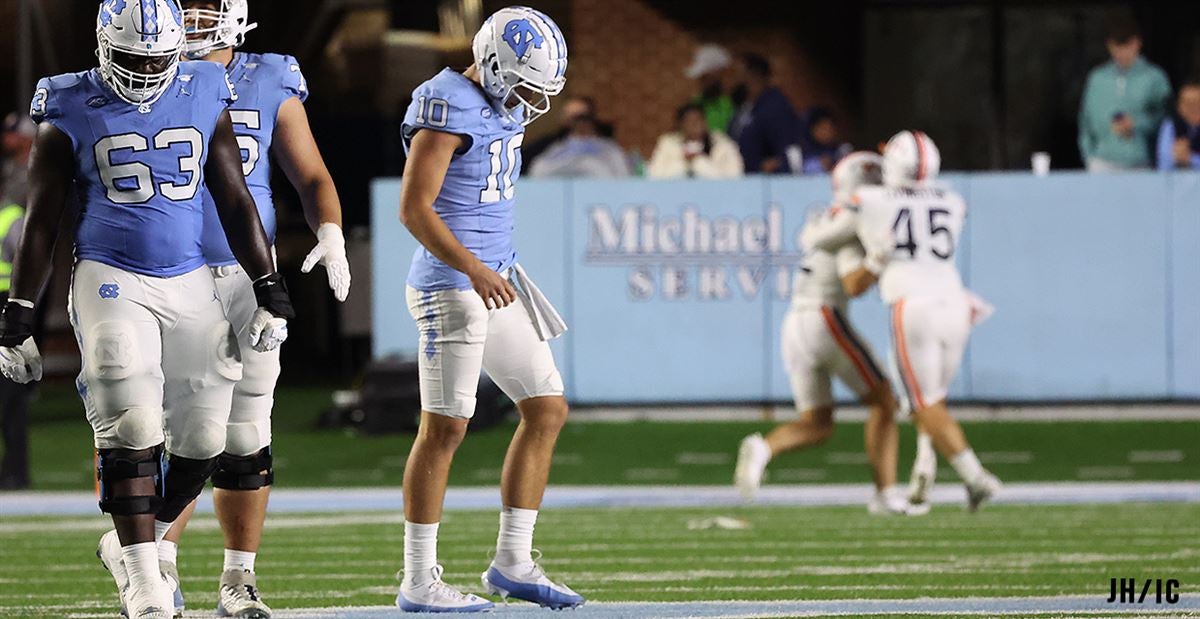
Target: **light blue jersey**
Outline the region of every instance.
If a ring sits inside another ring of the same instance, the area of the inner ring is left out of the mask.
[[[288,98],[297,97],[303,103],[308,97],[307,83],[294,57],[274,54],[252,54],[236,53],[232,62],[225,70],[238,95],[237,101],[230,106],[230,112],[243,160],[243,169],[248,187],[255,200],[263,227],[269,240],[274,243],[277,230],[277,223],[270,184],[271,171],[269,154],[279,109]],[[232,265],[237,262],[229,245],[210,193],[203,190],[205,209],[203,249],[207,263],[212,266]]]
[[[39,82],[30,108],[33,121],[50,123],[71,138],[75,154],[75,180],[82,208],[75,236],[75,256],[81,260],[92,260],[134,273],[158,277],[174,277],[205,265],[201,244],[203,221],[202,189],[209,144],[222,111],[236,98],[220,66],[210,63],[182,63],[174,81],[146,113],[119,98],[101,79],[97,70],[44,78]]]
[[[506,120],[493,106],[479,85],[454,70],[447,68],[415,90],[403,124],[404,143],[406,151],[418,130],[427,129],[464,136],[469,143],[456,154],[449,165],[443,186],[433,205],[435,211],[451,230],[459,242],[490,268],[498,272],[509,268],[516,262],[516,253],[512,243],[515,184],[521,169],[520,147],[524,136],[524,126]],[[423,291],[471,288],[469,279],[434,256],[423,247],[415,251],[407,282],[413,288]]]

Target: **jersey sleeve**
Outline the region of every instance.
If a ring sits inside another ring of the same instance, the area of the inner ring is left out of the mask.
[[[405,141],[409,141],[416,132],[422,129],[427,129],[471,137],[479,135],[484,114],[493,113],[490,109],[471,104],[468,97],[470,93],[454,88],[439,88],[427,83],[413,91],[413,99],[406,112],[403,128]]]
[[[307,81],[296,58],[290,55],[282,56],[283,69],[282,72],[282,87],[287,97],[297,97],[302,103],[307,101],[309,93]]]
[[[56,91],[50,78],[42,78],[38,83],[33,96],[30,108],[30,117],[37,124],[47,121],[53,121],[61,117],[60,93]]]
[[[858,209],[854,204],[847,205],[835,205],[811,220],[806,224],[802,232],[802,245],[811,250],[817,250],[834,251],[855,238],[857,229]]]

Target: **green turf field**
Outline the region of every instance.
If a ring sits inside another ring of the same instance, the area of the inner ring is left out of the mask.
[[[985,465],[1007,481],[1186,480],[1200,479],[1200,424],[1193,421],[1167,422],[1084,422],[1052,423],[964,423],[969,438]],[[739,440],[749,432],[769,430],[770,423],[575,423],[569,423],[560,439],[551,481],[558,484],[724,484],[730,481]],[[290,487],[398,486],[412,435],[363,437],[347,431],[316,429],[315,420],[330,400],[327,389],[280,389],[274,415],[274,441],[278,485]],[[48,391],[36,405],[32,434],[33,480],[36,490],[91,489],[94,482],[91,433],[75,396],[60,389]],[[771,465],[771,481],[778,483],[849,483],[870,481],[862,448],[862,423],[841,423],[829,443],[809,452],[785,455]],[[485,431],[470,434],[458,452],[450,481],[456,485],[489,485],[498,483],[503,456],[514,426],[507,424]],[[901,424],[901,473],[905,475],[913,453],[912,425]],[[948,466],[938,477],[955,479]]]
[[[595,601],[750,600],[872,598],[877,599],[1075,595],[1106,599],[1110,577],[1179,578],[1194,597],[1200,576],[1200,504],[1128,504],[1097,506],[996,506],[973,516],[948,507],[923,518],[872,518],[861,508],[622,509],[564,509],[544,512],[536,536],[547,570]],[[396,514],[281,515],[270,518],[258,568],[265,598],[277,608],[388,605],[395,594],[394,574],[402,562],[402,522]],[[115,598],[108,576],[91,554],[105,523],[100,516],[88,518],[10,518],[0,526],[0,617],[113,616]],[[448,582],[481,593],[478,575],[486,566],[497,528],[495,512],[449,512],[442,523],[441,556]],[[183,581],[191,609],[213,608],[222,543],[211,518],[199,518],[180,552]],[[689,521],[716,515],[744,518],[751,527],[745,530],[688,530]]]

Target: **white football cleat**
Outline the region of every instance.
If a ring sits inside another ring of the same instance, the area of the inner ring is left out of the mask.
[[[125,604],[125,593],[129,584],[129,580],[123,560],[122,548],[116,530],[109,530],[100,538],[96,552],[96,556],[114,580],[117,588],[118,598],[120,602],[120,612],[122,616],[129,616]]]
[[[128,612],[127,616],[131,619],[173,619],[174,613],[173,595],[170,587],[160,573],[156,578],[151,578],[144,586],[139,586],[136,579],[130,577],[129,586],[125,589],[124,605]]]
[[[754,499],[762,483],[766,467],[771,458],[771,449],[761,434],[755,433],[744,438],[739,446],[738,457],[735,469],[734,483],[743,499],[748,502]]]
[[[535,561],[522,565],[502,567],[493,562],[481,576],[481,582],[490,595],[499,595],[503,599],[514,598],[534,603],[553,610],[559,610],[579,607],[585,602],[585,598],[565,585],[553,582],[545,574],[541,567]]]
[[[419,584],[412,584],[407,578],[403,579],[396,598],[396,605],[405,612],[450,613],[482,612],[493,610],[495,604],[483,598],[472,594],[465,594],[442,582],[443,566],[437,565],[430,570],[432,579]]]
[[[185,609],[185,602],[181,588],[181,583],[176,564],[160,560],[159,565],[164,578],[167,582],[171,589],[173,597],[174,615],[177,619],[183,616]]]
[[[936,477],[937,457],[931,450],[927,452],[919,452],[913,466],[910,481],[908,500],[910,504],[909,514],[914,515],[923,515],[928,513],[931,507],[930,498]]]
[[[254,573],[248,570],[240,570],[232,569],[223,571],[220,581],[217,616],[222,617],[232,617],[236,619],[270,619],[272,610],[262,601],[256,586],[256,577]]]
[[[877,490],[868,503],[868,512],[872,515],[910,515],[910,505],[908,500],[900,489],[893,485],[881,490]]]
[[[1001,490],[1002,484],[999,479],[989,472],[985,471],[971,483],[966,484],[968,496],[968,500],[967,511],[976,513],[983,503],[992,498],[995,494]]]

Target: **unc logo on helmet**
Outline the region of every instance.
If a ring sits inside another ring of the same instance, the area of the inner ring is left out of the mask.
[[[108,0],[100,7],[100,12],[99,21],[102,26],[107,26],[111,24],[115,16],[126,8],[126,0]]]
[[[528,19],[511,20],[505,25],[504,32],[502,36],[503,40],[508,43],[518,57],[523,58],[527,57],[531,51],[531,47],[540,49],[546,38],[532,25]]]
[[[98,294],[101,299],[115,299],[119,297],[119,285],[115,283],[107,283],[99,285]]]

